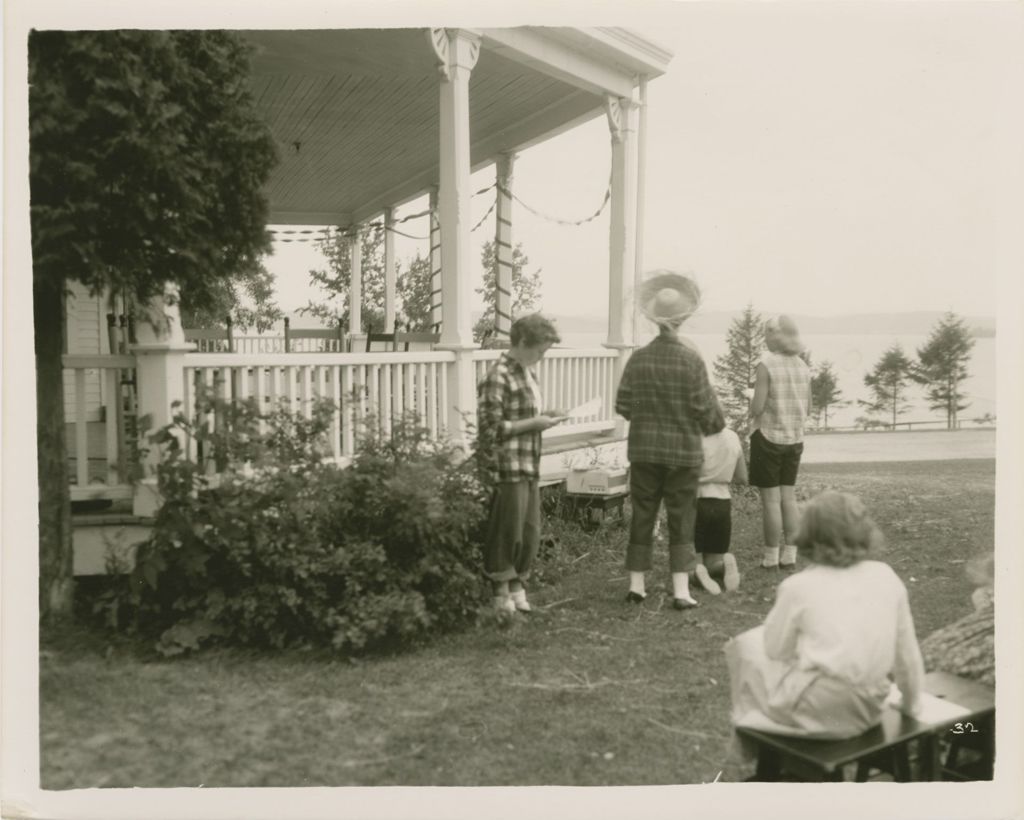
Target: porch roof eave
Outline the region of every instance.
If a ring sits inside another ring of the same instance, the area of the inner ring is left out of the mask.
[[[350,224],[374,217],[385,207],[399,207],[429,190],[439,177],[436,59],[424,30],[242,32],[256,47],[252,82],[258,103],[271,127],[282,158],[268,186],[271,224]],[[625,29],[526,28],[473,30],[482,39],[481,57],[471,79],[471,167],[476,171],[490,164],[499,153],[522,151],[604,113],[604,93],[630,95],[638,76],[656,77],[665,71],[672,54]],[[387,50],[394,49],[400,56],[389,62]]]

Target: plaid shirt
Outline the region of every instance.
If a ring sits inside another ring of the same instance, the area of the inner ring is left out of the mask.
[[[478,405],[478,431],[479,447],[489,460],[489,471],[493,480],[499,482],[514,482],[540,479],[541,431],[535,431],[514,435],[510,434],[511,422],[533,418],[539,414],[541,401],[539,387],[533,374],[504,351],[477,387]]]
[[[803,430],[808,411],[809,397],[810,371],[805,362],[797,355],[785,355],[768,352],[762,358],[761,363],[765,365],[769,378],[769,389],[764,411],[758,422],[758,428],[766,439],[773,443],[787,445],[803,442]]]
[[[703,462],[702,436],[716,433],[724,428],[724,420],[713,399],[705,365],[699,354],[672,335],[662,333],[646,346],[634,352],[625,366],[617,393],[615,410],[629,421],[628,456],[630,462],[677,466],[697,466]]]

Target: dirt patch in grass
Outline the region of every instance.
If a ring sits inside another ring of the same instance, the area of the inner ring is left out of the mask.
[[[624,529],[613,522],[589,534],[555,520],[547,527],[561,542],[531,596],[537,611],[504,627],[486,616],[475,627],[402,654],[351,661],[313,652],[261,653],[218,651],[170,661],[156,660],[145,651],[79,628],[44,636],[41,661],[42,786],[51,789],[94,787],[424,785],[581,785],[674,784],[741,779],[747,772],[728,762],[728,682],[721,646],[727,638],[759,623],[770,608],[780,575],[756,568],[760,538],[759,508],[753,500],[737,499],[733,545],[744,577],[739,592],[717,596],[700,595],[701,607],[681,614],[670,607],[667,561],[663,548],[648,582],[649,599],[640,607],[625,604]],[[907,583],[919,637],[965,614],[970,607],[965,561],[993,547],[994,461],[812,465],[801,473],[802,496],[835,487],[861,495],[888,538],[884,557]]]

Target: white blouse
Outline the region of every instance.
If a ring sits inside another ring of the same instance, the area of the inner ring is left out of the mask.
[[[704,457],[698,489],[698,497],[707,498],[729,499],[731,495],[729,486],[735,472],[738,460],[743,457],[741,444],[738,435],[728,427],[718,433],[703,437],[703,451]]]
[[[778,588],[776,602],[764,624],[765,652],[769,658],[792,663],[805,670],[818,670],[856,686],[879,687],[891,673],[910,712],[918,701],[924,675],[924,669],[905,586],[890,566],[880,561],[866,560],[846,568],[813,565],[783,581]]]

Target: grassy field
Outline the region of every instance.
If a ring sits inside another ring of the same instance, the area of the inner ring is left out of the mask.
[[[487,617],[475,627],[402,654],[351,661],[311,652],[261,654],[221,650],[172,661],[157,659],[140,648],[82,629],[44,635],[41,660],[42,786],[48,789],[88,787],[423,785],[581,785],[673,784],[742,779],[748,772],[727,761],[729,687],[721,647],[726,638],[759,623],[770,608],[779,574],[755,568],[761,526],[757,504],[741,499],[734,519],[734,548],[744,575],[740,591],[715,597],[700,595],[701,607],[682,613],[671,610],[667,568],[648,577],[648,601],[640,608],[625,604],[624,529],[611,524],[587,536],[554,521],[550,528],[571,544],[576,561],[530,593],[537,611],[504,629]],[[964,461],[807,466],[801,477],[803,496],[831,487],[859,493],[869,506],[890,542],[883,556],[907,583],[919,637],[967,612],[970,607],[964,562],[993,545],[994,461]]]

